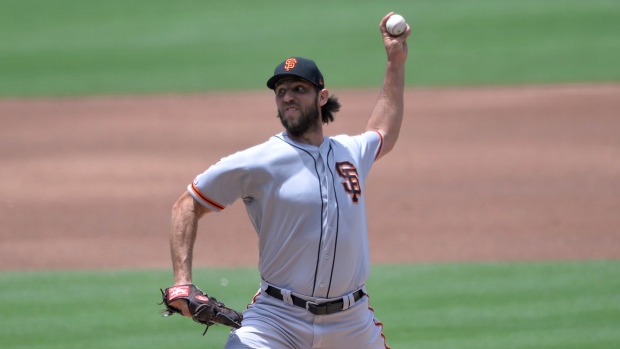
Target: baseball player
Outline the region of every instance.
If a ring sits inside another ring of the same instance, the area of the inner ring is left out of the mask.
[[[407,37],[411,34],[409,26],[401,36],[392,36],[387,32],[386,23],[391,13],[381,19],[380,28],[387,57],[387,65],[380,95],[367,123],[365,132],[361,135],[326,137],[323,133],[323,125],[331,121],[340,107],[338,100],[327,91],[322,74],[314,61],[298,57],[289,58],[277,66],[266,85],[274,91],[278,116],[285,130],[263,143],[224,158],[196,177],[173,207],[170,241],[175,285],[188,285],[192,283],[192,256],[198,222],[205,214],[222,210],[241,198],[259,238],[259,270],[262,281],[259,290],[244,313],[241,327],[232,330],[225,348],[270,348],[274,349],[303,348],[352,348],[365,349],[388,348],[380,323],[370,307],[365,285],[370,267],[366,217],[364,184],[372,164],[392,150],[398,137],[403,115],[405,63],[408,55]],[[183,301],[174,305],[186,315],[191,313]]]

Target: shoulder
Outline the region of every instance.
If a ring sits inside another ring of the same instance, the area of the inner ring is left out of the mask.
[[[274,135],[264,142],[230,155],[219,161],[224,161],[228,163],[233,162],[247,171],[251,171],[275,165],[288,159],[297,157],[299,152],[282,139],[279,135]]]
[[[267,157],[271,155],[278,154],[287,150],[285,149],[290,149],[291,147],[280,135],[276,135],[271,137],[266,141],[246,149],[239,152],[250,160],[259,157]]]
[[[355,136],[343,135],[335,136],[330,138],[333,148],[342,150],[359,157],[371,161],[376,160],[380,154],[383,143],[382,135],[378,132],[374,131],[368,131]]]
[[[382,141],[382,137],[380,133],[376,131],[367,131],[361,134],[353,136],[349,135],[339,135],[330,137],[331,144],[336,144],[348,147],[354,146],[358,147],[365,146],[368,144],[381,143]]]

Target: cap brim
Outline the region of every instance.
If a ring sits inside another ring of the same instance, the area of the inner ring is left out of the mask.
[[[300,79],[302,79],[311,83],[319,88],[323,88],[321,86],[297,74],[291,73],[287,73],[283,74],[279,74],[275,75],[268,80],[266,86],[267,84],[267,87],[273,90],[275,90],[275,89],[277,82],[283,78],[288,77],[296,77]]]

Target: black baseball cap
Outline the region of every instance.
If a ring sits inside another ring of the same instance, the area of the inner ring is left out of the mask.
[[[276,67],[274,71],[274,75],[267,81],[267,87],[274,90],[277,82],[284,77],[294,76],[302,78],[312,83],[320,89],[324,89],[324,83],[323,76],[314,61],[299,57],[292,57],[287,59]]]

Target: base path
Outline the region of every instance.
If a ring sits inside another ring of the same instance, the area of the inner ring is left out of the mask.
[[[446,89],[413,89],[406,91],[406,115],[399,142],[392,153],[375,164],[366,187],[372,259],[374,263],[576,259],[620,259],[620,84]],[[209,93],[189,95],[100,97],[48,99],[0,99],[0,270],[15,270],[99,268],[170,268],[167,238],[172,204],[196,175],[223,156],[258,143],[281,131],[271,90],[246,93]],[[194,263],[199,268],[257,264],[257,239],[240,201],[218,214],[208,216],[201,222]],[[361,133],[378,94],[378,89],[334,91],[344,106],[333,124],[327,127],[328,135]]]

